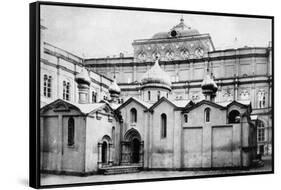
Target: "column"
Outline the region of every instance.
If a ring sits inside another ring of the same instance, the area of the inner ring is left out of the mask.
[[[140,150],[139,155],[140,153],[140,160],[139,162],[143,168],[144,164],[144,141],[141,141],[140,144]]]
[[[108,150],[109,157],[108,155],[109,161],[109,165],[112,166],[113,164],[113,144],[111,143],[109,143],[109,152]]]
[[[123,164],[127,163],[126,154],[126,143],[127,142],[123,141],[121,143],[121,164]]]
[[[102,166],[102,143],[99,142],[98,145],[98,168],[101,168]]]

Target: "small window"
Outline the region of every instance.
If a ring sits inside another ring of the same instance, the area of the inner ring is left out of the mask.
[[[188,115],[186,113],[184,116],[184,122],[187,123],[188,123]]]
[[[167,92],[166,95],[167,99],[169,96],[169,94]]]
[[[210,108],[206,108],[205,111],[205,115],[204,113],[205,117],[205,122],[210,122]]]
[[[151,93],[152,92],[148,91],[148,99],[150,102],[151,98]]]
[[[52,88],[51,90],[52,86],[52,77],[45,74],[44,76],[43,83],[43,95],[48,98],[51,98]]]
[[[161,99],[160,98],[160,91],[158,91],[157,96],[157,100]]]
[[[72,146],[74,145],[75,129],[74,123],[74,119],[71,117],[70,119],[69,117],[68,124],[68,146]]]
[[[66,81],[63,81],[63,99],[69,101],[70,99],[70,82]]]
[[[136,123],[137,121],[137,110],[134,108],[132,108],[130,112],[131,114],[131,123]]]
[[[97,93],[93,91],[92,92],[92,103],[96,103],[97,101]]]
[[[167,134],[167,118],[166,114],[162,113],[164,114],[161,114],[161,138],[166,138]]]

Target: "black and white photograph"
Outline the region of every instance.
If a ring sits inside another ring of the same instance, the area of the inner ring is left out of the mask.
[[[40,55],[40,85],[39,142],[39,154],[40,186],[44,187],[61,185],[76,184],[114,183],[130,181],[177,179],[273,173],[273,137],[273,57],[273,18],[268,16],[224,15],[212,13],[103,6],[76,6],[40,3],[40,47],[38,51]]]

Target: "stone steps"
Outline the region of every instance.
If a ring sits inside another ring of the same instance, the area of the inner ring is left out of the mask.
[[[140,171],[142,167],[135,165],[137,166],[116,166],[100,168],[99,170],[101,174],[108,175],[118,174],[135,173],[140,172]]]

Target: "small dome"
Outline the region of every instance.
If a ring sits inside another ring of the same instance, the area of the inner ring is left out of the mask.
[[[208,74],[207,74],[204,79],[201,85],[202,91],[203,89],[203,93],[208,93],[208,92],[212,93],[216,93],[217,89],[218,89],[217,85],[213,79],[213,77],[212,77]]]
[[[152,66],[150,70],[149,70],[142,76],[141,80],[142,84],[154,83],[163,84],[168,86],[169,89],[171,85],[171,83],[170,76],[159,66],[158,59],[154,62],[156,63]]]
[[[76,75],[75,80],[77,83],[85,83],[90,84],[91,80],[89,76],[89,74],[87,70],[83,67],[80,73]]]
[[[200,34],[198,30],[196,29],[191,28],[190,26],[186,26],[184,23],[184,19],[182,18],[181,17],[180,23],[173,27],[170,31],[164,32],[159,32],[153,35],[152,39],[172,38],[175,37],[185,37],[189,36],[198,35]]]
[[[109,87],[109,92],[111,93],[115,93],[120,94],[121,91],[120,88],[117,83],[115,77],[114,79]]]

